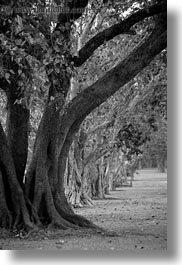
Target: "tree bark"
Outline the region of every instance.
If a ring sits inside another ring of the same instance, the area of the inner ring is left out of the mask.
[[[9,146],[11,150],[14,163],[18,180],[22,188],[23,188],[23,182],[25,169],[26,167],[28,151],[28,145],[29,123],[29,111],[26,106],[16,102],[22,98],[21,88],[18,87],[16,83],[11,85],[7,91],[7,137]]]
[[[58,180],[57,176],[58,166],[58,156],[56,143],[57,139],[57,129],[59,121],[59,112],[55,110],[57,107],[56,102],[52,103],[49,103],[46,108],[41,122],[37,133],[37,137],[35,143],[33,155],[32,162],[26,176],[25,189],[27,197],[29,198],[32,204],[36,218],[35,222],[39,223],[40,219],[42,219],[42,223],[50,222],[62,228],[66,228],[68,224],[58,213],[55,207],[53,198],[52,194],[56,192],[56,187]],[[51,129],[54,128],[54,131]]]
[[[30,221],[29,214],[27,209],[23,191],[18,181],[15,168],[14,163],[8,143],[6,136],[0,123],[0,174],[1,188],[2,194],[0,195],[4,198],[0,204],[2,212],[6,212],[6,215],[2,216],[1,225],[5,223],[11,227],[12,225],[15,227],[20,223],[24,223],[27,228],[32,228],[33,226],[32,222]]]
[[[83,128],[81,127],[78,134],[77,135],[74,140],[72,153],[70,153],[71,158],[72,162],[72,167],[73,169],[71,179],[72,177],[72,183],[70,187],[69,197],[70,199],[71,205],[76,208],[78,207],[82,207],[85,205],[93,205],[93,203],[87,192],[88,188],[87,181],[87,170],[86,170],[84,165],[85,153],[85,145],[88,135],[89,134],[85,133]]]

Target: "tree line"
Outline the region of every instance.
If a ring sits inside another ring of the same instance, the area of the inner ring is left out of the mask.
[[[90,202],[89,192],[93,195],[107,190],[108,186],[98,189],[99,185],[103,185],[102,176],[109,176],[109,168],[118,153],[118,147],[129,158],[146,149],[143,144],[148,144],[147,150],[154,153],[153,146],[147,137],[155,142],[159,141],[158,150],[161,146],[161,133],[159,129],[165,134],[166,123],[165,110],[166,85],[165,80],[166,70],[167,14],[166,1],[116,1],[81,1],[77,0],[33,1],[21,0],[17,1],[1,1],[0,28],[0,77],[1,107],[6,103],[6,108],[1,108],[0,138],[0,226],[5,227],[11,227],[31,229],[45,225],[52,225],[64,229],[68,227],[96,227],[89,220],[74,213],[69,201],[75,201],[74,194],[82,196],[83,201]],[[39,13],[35,11],[39,8],[57,7],[57,5],[70,12],[52,13]],[[94,175],[93,170],[101,177],[91,183],[91,190],[85,191],[88,185],[86,175]],[[141,130],[146,126],[145,132],[153,130],[153,134],[147,135]],[[95,128],[94,116],[99,117],[99,122]],[[97,160],[101,166],[91,167]],[[106,112],[110,113],[103,122],[103,117]],[[132,130],[131,141],[127,141]],[[28,11],[21,13],[21,7]],[[165,141],[161,149],[165,149]],[[33,147],[29,148],[32,140]],[[160,113],[158,118],[156,112]]]

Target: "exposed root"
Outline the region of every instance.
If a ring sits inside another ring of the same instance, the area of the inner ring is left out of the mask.
[[[92,206],[95,205],[93,201],[89,196],[84,193],[81,195],[81,203],[82,201],[84,205]]]
[[[71,191],[68,195],[68,201],[70,205],[72,205],[73,208],[83,208],[85,206],[93,206],[94,204],[94,203],[90,197],[84,193],[83,192],[80,194],[75,191]]]
[[[60,216],[70,223],[74,225],[79,227],[92,228],[96,228],[97,226],[92,223],[92,222],[81,216],[74,213],[70,206],[69,205],[64,194],[56,193],[55,196],[54,200],[56,209]],[[69,210],[71,209],[71,211]]]
[[[74,229],[78,229],[78,228],[77,224],[75,224],[71,222],[69,222],[69,220],[64,219],[60,216],[59,218],[55,218],[54,221],[52,218],[52,221],[50,225],[54,227],[57,227],[61,229],[65,229],[63,230],[70,228]]]
[[[49,224],[48,229],[50,229],[54,227],[56,227],[60,229],[66,230],[68,227],[66,227],[66,226],[62,224],[63,223],[56,220],[53,221]]]
[[[91,228],[98,228],[97,226],[87,219],[86,218],[76,214],[69,214],[65,212],[62,210],[60,213],[62,217],[71,223],[75,225],[80,227]]]
[[[49,216],[52,224],[54,226],[56,226],[62,229],[71,228],[75,229],[77,228],[74,224],[69,222],[69,220],[64,220],[66,219],[62,216],[60,214],[57,210],[55,206],[55,205],[51,191],[50,186],[48,185],[46,185],[45,199],[48,213]]]

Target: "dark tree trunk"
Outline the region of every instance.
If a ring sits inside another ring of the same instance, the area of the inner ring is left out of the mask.
[[[24,223],[27,228],[33,227],[29,217],[29,213],[28,213],[24,196],[23,191],[18,181],[15,168],[14,163],[6,136],[0,123],[0,185],[1,197],[0,210],[1,216],[0,221],[0,225],[12,227],[12,224],[15,228],[19,223]]]
[[[84,218],[75,214],[66,199],[64,185],[64,176],[68,154],[75,135],[79,129],[80,123],[74,124],[65,138],[64,134],[60,137],[58,129],[60,128],[61,120],[59,113],[57,110],[57,102],[53,103],[49,103],[44,113],[41,123],[39,127],[35,144],[32,162],[27,173],[25,185],[26,185],[26,195],[31,201],[33,210],[34,210],[35,221],[39,224],[41,219],[41,223],[48,223],[64,228],[70,227],[74,228],[76,224],[79,226],[96,227],[90,222]],[[60,151],[60,144],[62,144],[61,151]],[[65,132],[66,128],[63,124]]]
[[[7,91],[7,129],[6,127],[7,132],[7,136],[9,147],[10,147],[14,163],[17,177],[22,188],[23,186],[23,179],[27,161],[28,149],[28,145],[29,123],[29,111],[26,107],[26,106],[19,103],[18,102],[22,97],[21,88],[18,87],[16,83],[12,85],[11,86]]]
[[[41,218],[42,223],[50,223],[57,225],[62,228],[66,228],[68,224],[59,214],[57,211],[54,203],[53,194],[55,194],[58,181],[58,148],[57,144],[59,117],[59,113],[56,109],[56,103],[49,103],[46,108],[41,122],[37,133],[37,137],[35,143],[33,155],[32,162],[26,176],[25,188],[26,196],[31,200],[33,211],[34,209],[35,222],[39,223]]]

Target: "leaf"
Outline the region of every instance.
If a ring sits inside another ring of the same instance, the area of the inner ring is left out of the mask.
[[[60,58],[56,58],[54,63],[57,64],[61,62],[61,59]]]
[[[48,65],[50,63],[45,59],[44,58],[43,63],[44,65]]]
[[[20,87],[24,85],[25,84],[21,81],[18,81],[18,84]]]
[[[60,74],[58,73],[60,73],[60,68],[55,68],[56,73]]]
[[[54,45],[54,50],[59,53],[60,51],[61,53],[61,51],[57,45],[55,47]]]
[[[16,33],[18,33],[23,30],[23,26],[22,19],[18,14],[16,18],[17,19],[15,19],[17,23],[15,24],[17,24],[16,27]]]
[[[66,68],[67,72],[67,73],[71,74],[72,73],[72,69],[69,67]]]
[[[16,39],[15,42],[16,45],[19,46],[22,44],[22,40],[20,39]]]
[[[47,74],[49,75],[53,72],[53,68],[52,68],[48,70]]]
[[[5,73],[5,77],[7,81],[11,81],[8,79],[10,78],[10,74],[9,73]]]
[[[54,33],[54,34],[59,35],[60,35],[60,31],[56,30]]]
[[[28,39],[31,45],[32,44],[34,43],[34,40],[29,34]]]

